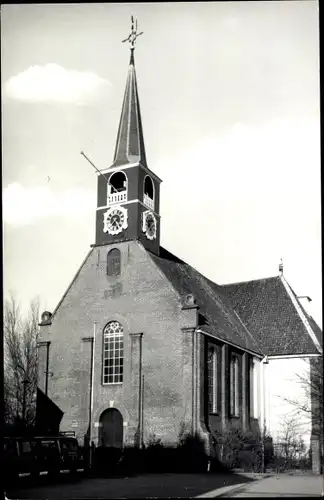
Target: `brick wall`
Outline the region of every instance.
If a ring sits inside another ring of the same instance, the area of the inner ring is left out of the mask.
[[[124,422],[124,441],[130,443],[134,442],[138,421],[138,397],[134,397],[134,391],[138,391],[138,384],[129,368],[132,357],[132,334],[142,333],[141,372],[144,377],[143,392],[143,437],[145,441],[153,434],[165,441],[173,442],[177,440],[182,419],[190,419],[190,400],[192,394],[187,372],[189,362],[187,340],[181,329],[196,327],[196,310],[182,310],[181,299],[151,259],[140,243],[133,241],[113,245],[121,250],[121,276],[115,277],[106,275],[106,254],[113,246],[95,247],[87,259],[52,320],[52,325],[42,327],[41,340],[51,340],[49,368],[53,373],[49,378],[48,395],[64,412],[60,430],[75,430],[81,443],[88,428],[90,373],[90,343],[82,342],[82,338],[93,335],[93,323],[96,322],[96,335],[94,351],[93,436],[96,445],[98,441],[98,425],[101,413],[107,408],[114,407],[121,412]],[[123,384],[102,385],[103,330],[108,321],[118,320],[124,328],[124,359],[125,367]]]
[[[250,427],[248,377],[249,355],[216,341],[220,350],[218,381],[220,385],[220,412],[216,415],[208,415],[207,406],[208,391],[206,363],[208,340],[203,334],[195,332],[197,324],[197,307],[184,308],[182,299],[152,260],[148,253],[139,242],[133,241],[97,247],[92,250],[52,319],[52,325],[42,327],[42,341],[51,341],[49,367],[48,395],[64,412],[60,430],[75,430],[81,443],[88,429],[89,421],[91,343],[82,341],[83,337],[92,337],[95,331],[93,387],[93,411],[92,440],[98,445],[100,415],[108,408],[117,408],[123,416],[124,444],[145,443],[154,435],[165,443],[176,443],[183,424],[187,430],[199,432],[204,439],[208,449],[209,433],[231,426],[238,426],[246,429]],[[102,370],[103,348],[103,329],[109,321],[119,321],[124,328],[124,378],[122,384],[103,385]],[[233,350],[239,357],[239,396],[240,408],[239,417],[233,419],[229,414],[229,371],[230,355]],[[107,252],[116,246],[121,251],[121,276],[106,276]],[[40,357],[40,387],[44,385],[44,351]]]

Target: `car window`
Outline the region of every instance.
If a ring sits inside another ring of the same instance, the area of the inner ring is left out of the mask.
[[[55,440],[41,440],[39,444],[39,451],[42,456],[47,457],[51,457],[56,456],[60,454],[59,445],[57,441]]]
[[[17,451],[16,441],[12,439],[5,439],[4,442],[4,452],[6,456],[12,456],[16,455]]]
[[[40,444],[44,448],[54,449],[57,448],[57,442],[53,440],[42,440]]]
[[[21,441],[20,444],[20,451],[22,454],[26,454],[31,453],[31,443],[28,441]]]
[[[62,440],[61,445],[63,450],[66,451],[76,451],[78,447],[77,442],[70,440]]]

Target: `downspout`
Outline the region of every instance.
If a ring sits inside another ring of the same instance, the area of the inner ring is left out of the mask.
[[[142,417],[143,407],[142,409],[143,403],[143,390],[142,369],[142,336],[140,336],[139,359],[139,390],[138,403],[139,433],[139,446],[141,449],[143,442],[143,424]]]
[[[144,447],[144,375],[142,375],[142,388],[141,407],[141,447]]]
[[[93,337],[85,337],[81,340],[85,342],[90,342],[90,370],[89,393],[89,405],[88,410],[89,414],[88,418],[89,422],[89,467],[91,470],[93,460],[92,433],[92,425],[93,403],[93,394],[94,362],[94,353],[95,345],[96,325],[96,322],[93,323]]]
[[[262,468],[261,472],[265,473],[265,444],[266,422],[266,398],[265,369],[265,365],[269,364],[268,358],[266,355],[261,361],[260,371],[261,393],[261,398],[260,404],[261,402],[260,415],[261,438],[262,452]]]
[[[48,393],[48,386],[49,368],[49,350],[50,342],[48,341],[46,346],[47,350],[46,357],[46,370],[45,387],[45,394],[47,397]]]
[[[90,394],[89,417],[89,433],[90,455],[90,461],[89,465],[91,470],[93,458],[92,435],[92,425],[93,403],[93,392],[94,364],[94,354],[95,346],[96,326],[96,322],[94,322],[93,327],[93,337],[91,343],[91,357],[90,380]]]
[[[197,386],[196,388],[197,380],[197,367],[196,369],[197,364],[196,343],[197,345],[196,337],[197,329],[194,329],[193,333],[192,344],[192,354],[193,358],[192,367],[192,434],[195,435],[197,429],[196,420],[196,400]]]

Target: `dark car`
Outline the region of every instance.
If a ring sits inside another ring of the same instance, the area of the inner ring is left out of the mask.
[[[33,444],[34,456],[38,465],[38,473],[42,472],[46,472],[50,475],[56,475],[60,473],[62,460],[60,447],[59,444],[59,439],[56,437],[33,437]]]
[[[60,451],[61,457],[62,467],[69,470],[73,473],[76,473],[78,469],[84,469],[83,456],[77,441],[75,438],[67,437],[61,437],[59,440]]]
[[[4,437],[4,466],[5,478],[10,479],[14,479],[24,474],[33,475],[33,476],[38,474],[38,463],[34,453],[33,441],[29,438],[8,438]]]
[[[78,469],[84,469],[83,457],[78,442],[75,438],[67,436],[37,436],[35,437],[12,437],[4,439],[4,463],[5,477],[10,480],[26,474],[36,477],[43,472],[53,476],[59,475],[61,470],[69,470],[72,474],[76,473]]]

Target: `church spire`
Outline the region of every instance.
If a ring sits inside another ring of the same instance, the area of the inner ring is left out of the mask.
[[[123,42],[129,41],[130,45],[130,60],[126,85],[121,115],[118,132],[114,157],[114,161],[112,167],[114,167],[136,163],[140,163],[146,167],[146,160],[143,133],[140,110],[137,86],[134,57],[135,44],[136,40],[143,32],[137,34],[137,20],[134,28],[134,20],[132,15],[131,33]]]

